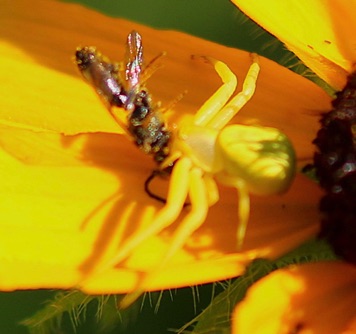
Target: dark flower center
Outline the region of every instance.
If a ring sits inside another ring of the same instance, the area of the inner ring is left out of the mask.
[[[348,81],[345,87],[342,91],[337,93],[336,99],[332,103],[333,110],[323,115],[320,122],[321,126],[316,138],[313,142],[318,149],[314,156],[314,163],[316,170],[316,174],[320,181],[320,185],[326,192],[320,203],[320,209],[323,215],[321,226],[320,236],[327,238],[334,248],[336,253],[352,263],[356,264],[356,135],[356,72],[349,76]]]

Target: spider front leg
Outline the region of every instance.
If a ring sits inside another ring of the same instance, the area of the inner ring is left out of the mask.
[[[240,110],[252,97],[255,91],[257,79],[259,74],[260,68],[259,63],[259,59],[257,54],[251,54],[253,62],[251,65],[243,83],[243,90],[239,93],[227,104],[212,117],[206,125],[215,129],[220,130],[226,126],[230,121]]]
[[[164,258],[161,261],[159,267],[164,266],[167,262],[184,244],[188,238],[192,235],[195,230],[199,228],[206,218],[209,206],[209,196],[207,192],[207,186],[203,176],[203,171],[199,168],[194,167],[190,172],[189,179],[190,210],[175,232],[170,242],[170,246],[165,254]]]
[[[221,109],[226,103],[236,89],[237,81],[235,74],[231,71],[227,65],[222,62],[210,57],[204,56],[192,56],[193,59],[198,58],[202,59],[209,64],[213,65],[216,71],[222,80],[223,84],[201,107],[194,116],[194,124],[200,126],[206,126],[211,120]]]
[[[204,223],[208,212],[209,204],[209,196],[208,192],[211,186],[203,176],[203,172],[200,168],[194,167],[189,171],[189,195],[191,206],[191,210],[182,221],[170,240],[170,244],[164,256],[156,267],[152,269],[152,271],[144,276],[138,283],[138,285],[133,292],[125,296],[120,305],[123,309],[131,304],[140,296],[145,292],[147,286],[175,254],[180,249],[183,247],[187,240],[193,233],[196,230]]]
[[[99,272],[113,267],[127,258],[137,246],[150,237],[157,234],[176,220],[182,209],[189,191],[190,172],[192,164],[189,158],[182,158],[178,160],[173,168],[169,186],[166,205],[160,210],[154,218],[151,224],[144,229],[139,231],[132,236],[122,245],[120,247],[116,255],[108,262],[99,267]]]

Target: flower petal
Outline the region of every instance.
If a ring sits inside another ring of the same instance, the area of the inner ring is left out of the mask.
[[[80,225],[91,211],[111,193],[115,193],[118,182],[117,177],[106,170],[83,163],[78,156],[78,146],[83,147],[84,141],[74,149],[63,146],[60,142],[65,142],[65,138],[53,133],[36,133],[26,130],[2,129],[1,136],[8,152],[12,151],[12,145],[16,145],[16,152],[18,159],[22,149],[24,153],[20,161],[2,150],[0,151],[2,183],[1,196],[1,274],[0,285],[3,290],[18,288],[59,287],[74,286],[78,281],[77,264],[90,252],[92,233],[81,233]],[[102,214],[92,220],[101,220]],[[10,136],[8,142],[3,138]],[[103,214],[109,209],[104,207]],[[23,162],[36,164],[29,165]]]
[[[158,235],[149,239],[134,251],[128,260],[105,272],[93,273],[93,267],[115,256],[121,241],[150,222],[152,217],[162,206],[144,192],[143,185],[154,166],[153,162],[123,136],[109,133],[120,131],[89,87],[82,81],[70,59],[77,45],[82,44],[96,45],[114,59],[123,54],[126,35],[132,28],[140,31],[144,37],[147,59],[151,59],[163,50],[169,51],[164,69],[157,71],[149,81],[149,90],[166,105],[187,88],[188,93],[176,107],[171,119],[196,110],[222,84],[212,69],[191,60],[191,54],[201,54],[213,56],[228,63],[241,80],[252,62],[246,52],[225,47],[176,32],[158,31],[127,21],[107,17],[79,6],[50,1],[15,1],[1,0],[2,10],[0,14],[1,44],[1,70],[7,77],[0,84],[3,91],[8,92],[0,100],[0,146],[1,172],[3,183],[0,192],[0,222],[3,232],[0,237],[0,289],[7,290],[26,288],[67,288],[79,286],[87,292],[96,293],[128,292],[132,290],[143,273],[148,272],[158,264],[179,221]],[[277,257],[315,233],[317,228],[317,203],[320,193],[316,185],[299,175],[289,193],[282,196],[252,197],[251,216],[243,252],[237,252],[235,234],[237,219],[237,196],[232,189],[221,188],[221,202],[212,208],[205,224],[188,240],[186,245],[156,277],[148,288],[152,290],[197,284],[232,277],[240,274],[248,262],[255,257]],[[256,94],[235,120],[246,123],[254,122],[280,128],[291,137],[300,159],[311,157],[312,149],[311,142],[318,124],[312,113],[327,110],[329,99],[322,90],[307,80],[266,59],[261,59],[262,72]],[[151,186],[164,195],[168,184],[163,180],[155,180]],[[86,133],[78,136],[65,136],[61,134]]]
[[[220,81],[213,69],[190,59],[191,54],[209,55],[226,62],[242,81],[251,62],[247,53],[205,41],[180,33],[154,30],[132,22],[107,17],[77,5],[70,5],[51,1],[45,2],[38,0],[31,4],[23,0],[17,1],[15,6],[11,1],[1,0],[2,10],[0,14],[1,54],[1,73],[7,78],[0,83],[1,90],[8,92],[0,100],[0,122],[32,129],[47,129],[69,134],[85,132],[122,132],[104,109],[90,87],[83,81],[71,60],[78,45],[94,45],[114,60],[123,59],[126,37],[129,31],[136,29],[143,35],[146,57],[147,61],[163,51],[167,51],[168,55],[164,63],[164,68],[156,72],[149,81],[149,88],[157,100],[161,100],[163,106],[168,105],[178,95],[188,89],[188,93],[175,109],[193,113],[218,88]],[[257,94],[241,114],[246,118],[259,120],[262,124],[280,127],[302,148],[308,147],[318,125],[316,117],[309,117],[304,114],[321,112],[328,108],[329,99],[322,91],[306,80],[292,73],[288,70],[266,59],[261,59],[262,72],[258,85]],[[299,128],[304,128],[304,134],[300,133]],[[31,9],[36,5],[36,11]]]
[[[310,1],[306,0],[278,1],[269,2],[265,1],[250,1],[232,0],[240,9],[264,28],[278,38],[320,77],[337,89],[341,89],[345,85],[347,74],[351,72],[356,60],[355,37],[356,22],[354,16],[356,9],[356,3],[352,1],[328,1],[320,0]]]
[[[271,258],[276,258],[295,247],[318,231],[318,225],[316,205],[319,195],[318,189],[307,180],[299,180],[290,193],[282,198],[266,199],[259,198],[253,199],[252,216],[248,226],[248,230],[242,252],[236,252],[236,239],[234,235],[236,225],[231,228],[231,224],[237,224],[236,217],[236,194],[228,190],[222,193],[223,197],[221,202],[210,210],[208,218],[202,227],[191,236],[182,250],[172,258],[162,271],[155,275],[147,289],[152,290],[180,287],[225,279],[237,276],[244,272],[246,265],[253,259],[262,257]],[[135,249],[135,253],[123,264],[86,281],[82,288],[89,293],[123,292],[122,286],[118,286],[117,282],[123,271],[130,273],[133,282],[138,279],[133,273],[149,272],[159,264],[165,251],[169,246],[172,234],[179,223],[179,220],[173,226],[165,230],[158,236],[151,238]],[[130,227],[134,230],[141,229],[144,224],[143,220],[130,219]],[[114,257],[117,244],[113,244],[108,252],[107,258]],[[305,200],[301,187],[313,196],[314,200]],[[101,251],[97,245],[91,253],[96,254]],[[140,210],[146,208],[139,203]],[[303,218],[299,215],[303,211]],[[274,218],[278,216],[278,222]]]
[[[235,309],[233,319],[233,334],[245,333],[254,334],[261,333],[265,334],[286,333],[313,333],[317,334],[354,333],[355,328],[351,321],[355,322],[356,298],[356,267],[340,262],[327,262],[296,266],[289,269],[281,269],[269,275],[252,286],[243,301]],[[346,328],[351,332],[345,332]]]
[[[4,290],[45,287],[69,288],[78,285],[84,277],[87,270],[114,255],[122,239],[147,224],[161,205],[148,197],[143,190],[143,182],[149,173],[153,163],[122,136],[106,134],[96,134],[67,137],[52,133],[36,133],[24,129],[2,128],[1,134],[3,150],[0,155],[3,180],[0,196],[1,245],[0,258],[1,263],[0,288]],[[152,290],[212,281],[239,275],[246,264],[255,257],[276,257],[295,246],[316,232],[318,187],[307,180],[298,178],[290,192],[282,197],[253,198],[251,218],[242,254],[236,252],[236,240],[233,232],[236,227],[236,194],[229,188],[221,192],[221,202],[211,209],[207,221],[188,241],[184,249],[179,252],[152,283]],[[179,220],[172,227],[141,245],[125,263],[89,279],[82,284],[82,289],[92,293],[125,292],[133,289],[140,273],[148,271],[158,263]],[[158,180],[156,185],[159,190],[163,181]],[[310,195],[309,199],[304,196],[305,190]],[[17,156],[9,155],[14,151]]]

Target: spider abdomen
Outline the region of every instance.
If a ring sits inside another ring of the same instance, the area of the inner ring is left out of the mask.
[[[237,177],[244,180],[250,192],[259,195],[270,195],[284,192],[289,188],[295,173],[295,153],[292,145],[286,135],[276,128],[240,125],[236,124],[225,127],[219,134],[217,148],[223,161],[224,169],[224,173],[231,177]]]

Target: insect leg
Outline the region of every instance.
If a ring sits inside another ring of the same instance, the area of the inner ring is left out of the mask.
[[[160,60],[161,60],[161,58],[165,57],[167,53],[166,52],[162,52],[159,54],[151,60],[150,61],[144,68],[140,78],[141,84],[141,85],[147,82],[148,79],[158,70],[163,67],[163,66]]]
[[[164,177],[170,175],[171,172],[166,170],[153,170],[149,177],[146,180],[144,184],[144,189],[148,196],[156,200],[165,204],[167,203],[167,202],[166,198],[164,198],[156,194],[152,191],[151,192],[150,185],[151,183],[155,177]],[[215,188],[212,188],[212,192],[213,200],[215,200],[214,204],[218,201],[219,195],[217,195],[217,199],[215,201],[216,196],[216,192],[214,192]],[[186,202],[183,207],[187,207],[191,204]],[[216,189],[217,189],[216,183],[215,185]],[[214,182],[213,179],[212,182]]]
[[[148,196],[156,200],[165,204],[167,203],[166,199],[158,195],[157,195],[150,190],[150,185],[154,178],[161,175],[162,172],[159,170],[153,170],[149,177],[146,180],[144,184],[144,189]]]
[[[235,96],[225,107],[220,110],[220,112],[216,113],[213,118],[209,121],[208,126],[218,130],[226,126],[227,124],[252,97],[254,93],[256,87],[256,83],[260,69],[258,58],[257,54],[251,54],[253,62],[249,69],[249,70],[243,83],[243,87],[242,91]]]
[[[194,117],[194,123],[197,125],[204,126],[210,122],[212,118],[216,115],[229,99],[235,90],[236,89],[237,81],[236,77],[226,64],[213,58],[209,57],[202,56],[198,58],[201,58],[208,63],[213,65],[215,69],[223,81],[223,85],[209,98],[197,112]],[[196,56],[192,56],[192,58],[197,58]]]

